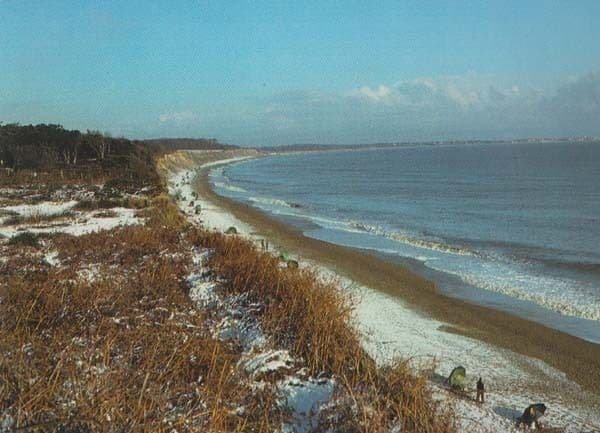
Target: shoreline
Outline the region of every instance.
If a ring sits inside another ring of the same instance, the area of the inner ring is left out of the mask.
[[[213,161],[210,165],[202,167],[194,183],[197,192],[210,202],[230,213],[236,218],[253,227],[257,235],[269,239],[272,245],[277,245],[301,257],[321,264],[352,281],[402,300],[422,314],[451,325],[447,331],[479,340],[522,355],[539,359],[563,372],[572,380],[588,391],[598,394],[600,390],[600,345],[595,344],[516,316],[447,296],[437,290],[434,283],[397,263],[368,251],[333,244],[304,236],[300,230],[279,221],[258,209],[219,195],[213,191],[208,174],[214,167],[234,161]]]

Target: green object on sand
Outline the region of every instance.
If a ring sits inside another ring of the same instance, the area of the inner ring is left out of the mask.
[[[281,252],[280,256],[279,254],[279,259],[284,262],[288,262],[290,259],[290,257],[288,253],[284,251],[285,252]]]
[[[464,389],[466,385],[466,371],[464,367],[460,366],[454,368],[448,378],[449,385],[453,388]]]

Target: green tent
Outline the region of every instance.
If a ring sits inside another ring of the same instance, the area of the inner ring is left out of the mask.
[[[466,371],[463,366],[459,366],[454,368],[448,378],[448,382],[452,388],[464,389],[466,385]]]
[[[290,259],[290,257],[288,253],[284,251],[279,255],[279,259],[284,262],[288,262]]]

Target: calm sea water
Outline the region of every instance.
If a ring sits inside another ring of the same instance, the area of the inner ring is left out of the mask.
[[[600,145],[591,143],[517,144],[498,143],[482,145],[415,146],[401,148],[280,155],[247,161],[213,171],[212,176],[217,192],[254,205],[303,229],[306,235],[335,243],[370,249],[409,264],[437,281],[441,289],[452,295],[521,315],[592,341],[600,342]]]

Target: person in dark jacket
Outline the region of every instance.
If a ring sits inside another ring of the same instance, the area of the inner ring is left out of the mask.
[[[539,419],[544,415],[547,408],[544,403],[535,403],[537,404],[532,404],[527,407],[521,416],[517,418],[516,428],[518,428],[522,425],[525,425],[530,428],[533,425],[537,429],[542,429],[542,427]]]
[[[477,388],[476,401],[477,402],[485,403],[484,402],[484,392],[485,394],[484,384],[481,377],[479,377],[476,387]]]

